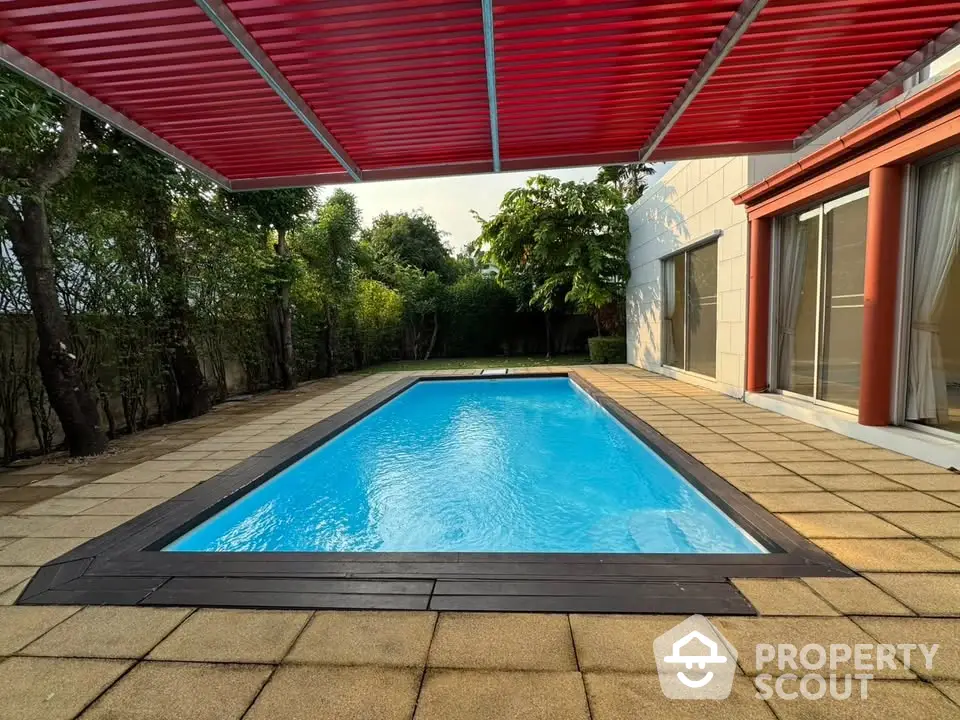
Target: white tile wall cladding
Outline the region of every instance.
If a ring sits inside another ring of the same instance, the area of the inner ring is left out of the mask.
[[[631,240],[629,254],[632,275],[628,287],[628,362],[653,370],[660,370],[660,338],[662,283],[660,261],[662,257],[696,241],[715,230],[722,230],[718,251],[717,389],[736,396],[742,395],[744,370],[747,264],[747,221],[744,209],[733,204],[731,198],[747,186],[749,160],[745,157],[705,159],[676,163],[656,185],[630,211]]]

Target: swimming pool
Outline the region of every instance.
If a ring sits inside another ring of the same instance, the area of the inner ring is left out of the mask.
[[[762,554],[765,549],[656,453],[567,377],[531,379],[505,378],[420,381],[164,548],[180,552],[400,552]]]

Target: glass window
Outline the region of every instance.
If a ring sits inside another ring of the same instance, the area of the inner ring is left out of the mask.
[[[718,252],[716,241],[663,260],[664,286],[662,364],[688,370],[712,377],[716,375],[717,295],[717,274]]]
[[[818,377],[820,398],[829,402],[856,408],[859,403],[860,375],[864,305],[864,282],[868,193],[864,191],[824,205],[822,239],[823,269],[820,364]]]
[[[921,167],[919,173],[918,209],[907,383],[906,419],[960,434],[960,333],[955,330],[960,312],[960,203],[960,153]]]
[[[779,248],[779,275],[776,347],[777,386],[782,389],[848,407],[858,407],[859,397],[868,189],[863,189],[803,213],[782,218]]]
[[[712,377],[716,376],[717,300],[717,272],[718,250],[717,243],[712,243],[687,254],[690,266],[688,287],[689,309],[687,315],[689,329],[688,369],[698,373]]]
[[[816,345],[818,264],[820,213],[819,209],[809,213],[785,217],[779,257],[778,333],[777,337],[778,383],[780,388],[812,397],[814,393]]]

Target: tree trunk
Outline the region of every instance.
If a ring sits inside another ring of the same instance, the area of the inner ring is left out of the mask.
[[[594,313],[594,317],[597,331],[597,336],[601,338],[602,334],[599,309]]]
[[[544,311],[545,322],[546,344],[546,358],[551,359],[552,343],[552,329],[551,316],[549,311]]]
[[[164,333],[164,361],[167,368],[169,383],[167,391],[170,412],[177,419],[193,418],[206,413],[211,409],[211,394],[203,373],[196,347],[190,334],[190,309],[187,297],[186,276],[181,253],[168,207],[164,207],[153,223],[153,230],[161,281],[160,288]]]
[[[7,203],[4,208],[14,252],[22,269],[38,334],[38,365],[46,393],[62,427],[69,452],[75,456],[100,454],[106,449],[107,438],[101,426],[96,401],[88,388],[83,383],[66,316],[59,304],[56,285],[53,251],[50,239],[44,197],[23,195],[20,215]]]
[[[278,299],[277,316],[280,344],[279,364],[280,368],[280,377],[283,389],[290,390],[295,389],[297,382],[294,361],[294,351],[292,325],[292,315],[290,305],[290,283],[285,278],[280,285]],[[278,239],[276,251],[280,257],[286,259],[289,255],[289,251],[286,241],[286,231],[278,228]]]
[[[337,358],[339,354],[339,317],[338,308],[326,302],[327,336],[326,350],[327,370],[327,377],[333,377],[337,376],[339,371]]]
[[[439,320],[438,313],[434,311],[434,323],[431,338],[424,357],[425,360],[429,360],[435,346],[437,335],[438,334]]]

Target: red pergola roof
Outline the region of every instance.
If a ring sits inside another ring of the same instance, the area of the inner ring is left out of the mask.
[[[237,189],[541,168],[794,149],[875,98],[960,41],[960,0],[691,0],[687,1],[587,0],[8,0],[0,4],[0,60],[225,186]]]

